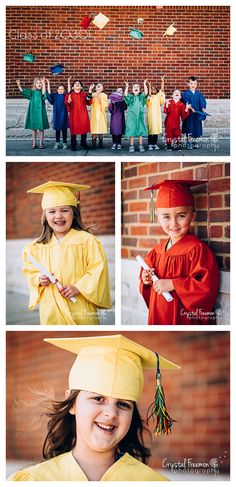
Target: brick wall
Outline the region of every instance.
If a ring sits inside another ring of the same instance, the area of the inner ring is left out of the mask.
[[[168,461],[180,461],[185,457],[201,462],[205,462],[212,458],[222,457],[220,465],[221,472],[227,470],[229,463],[229,332],[139,332],[121,332],[126,336],[158,352],[182,367],[181,371],[163,371],[163,381],[169,412],[178,422],[174,424],[172,435],[153,437],[151,466],[160,468],[162,460],[167,457]],[[45,433],[46,418],[39,420],[41,410],[37,403],[38,397],[29,390],[42,391],[45,386],[54,390],[56,400],[61,400],[67,387],[67,374],[74,360],[72,354],[62,351],[42,341],[44,337],[83,336],[90,332],[75,333],[71,332],[16,332],[7,332],[7,455],[9,459],[28,459],[33,462],[41,458],[41,448]],[[153,399],[152,392],[155,386],[154,372],[148,370],[145,374],[145,388],[139,408],[144,418],[147,408]],[[105,334],[97,332],[97,336]]]
[[[122,167],[122,257],[128,259],[133,258],[139,253],[144,256],[162,239],[166,237],[158,223],[150,224],[150,193],[143,189],[165,179],[205,179],[209,182],[199,188],[194,188],[197,216],[196,220],[191,229],[198,236],[209,243],[216,255],[221,270],[229,270],[230,262],[230,164],[216,162],[212,163],[178,162],[123,162]]]
[[[66,82],[68,75],[81,78],[87,88],[91,82],[103,81],[107,92],[119,86],[128,78],[130,82],[142,82],[147,76],[160,85],[160,74],[166,74],[166,93],[168,97],[176,86],[182,90],[186,88],[186,80],[189,75],[199,76],[199,87],[208,98],[229,98],[230,40],[229,24],[230,10],[229,6],[167,6],[161,9],[150,6],[120,6],[85,7],[63,6],[57,7],[29,6],[8,6],[7,11],[7,41],[6,84],[8,97],[20,97],[15,81],[19,77],[23,85],[30,86],[35,76],[44,75],[49,77],[54,89],[59,82]],[[88,32],[88,38],[80,39],[86,33],[80,31],[79,24],[83,16],[95,10],[98,14],[99,10],[111,19],[104,29],[100,30],[92,24]],[[48,68],[58,62],[64,63],[66,69],[64,74],[58,77],[51,76]],[[129,35],[129,27],[136,27],[142,30],[144,37],[140,41],[132,39]],[[30,51],[37,56],[35,64],[26,63],[22,59],[22,54]],[[165,31],[174,21],[177,28],[176,34],[172,37],[162,37]],[[141,17],[145,22],[139,26],[136,21]],[[67,39],[69,34],[76,37]]]
[[[115,188],[115,163],[91,162],[68,163],[48,162],[14,163],[7,163],[6,177],[7,197],[7,239],[32,238],[37,237],[41,232],[41,225],[40,223],[42,211],[41,206],[41,196],[33,194],[26,194],[27,190],[49,180],[72,182],[91,185],[91,190],[80,193],[81,210],[82,218],[85,224],[90,225],[96,225],[93,229],[93,233],[97,235],[107,234],[108,235],[114,234],[115,216],[115,198],[114,194]]]

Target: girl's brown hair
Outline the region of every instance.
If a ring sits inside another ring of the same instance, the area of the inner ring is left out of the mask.
[[[41,243],[45,244],[49,242],[52,236],[53,232],[52,228],[51,228],[46,219],[46,214],[44,209],[42,216],[41,221],[41,223],[43,228],[41,234],[35,243]],[[80,211],[80,206],[78,205],[77,207],[71,206],[73,213],[73,219],[72,223],[71,228],[78,230],[83,230],[89,233],[91,233],[90,227],[86,227],[82,221]]]
[[[63,453],[71,451],[74,447],[76,443],[76,428],[75,415],[70,414],[70,410],[74,403],[79,392],[78,390],[72,390],[68,398],[63,401],[54,401],[51,403],[50,410],[46,415],[49,419],[47,427],[48,431],[43,446],[43,457],[46,459],[50,459]],[[145,447],[144,442],[144,431],[151,435],[149,431],[144,425],[137,408],[136,404],[134,404],[133,415],[129,431],[117,447],[115,461],[118,460],[121,455],[127,453],[146,464],[151,454],[149,448]]]

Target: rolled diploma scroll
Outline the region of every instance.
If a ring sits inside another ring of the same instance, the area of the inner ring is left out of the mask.
[[[147,263],[144,260],[139,254],[138,256],[137,254],[136,259],[140,265],[144,269],[148,271],[151,270]],[[174,299],[172,295],[168,292],[163,292],[162,295],[166,300],[167,302],[171,302]],[[159,280],[157,276],[155,274],[151,276],[152,281],[155,282]]]
[[[29,254],[28,257],[27,255],[29,261],[44,275],[48,277],[51,282],[56,285],[59,290],[63,289],[63,285],[48,271],[37,261],[35,260],[33,256]],[[76,303],[76,301],[77,301],[75,297],[70,297],[72,298],[68,298],[74,303]]]

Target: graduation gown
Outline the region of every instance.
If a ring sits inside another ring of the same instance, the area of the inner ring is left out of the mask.
[[[29,309],[32,310],[39,304],[40,316],[40,323],[43,325],[86,325],[99,324],[97,312],[97,308],[111,308],[111,303],[108,270],[106,259],[103,248],[99,240],[94,236],[84,231],[79,231],[72,228],[59,243],[54,234],[49,243],[45,244],[32,242],[26,245],[23,252],[23,272],[26,278],[30,290]],[[78,288],[79,293],[76,297],[77,302],[73,303],[61,295],[57,287],[53,283],[46,286],[40,286],[39,276],[42,274],[27,260],[27,254],[30,254],[60,281],[64,285],[74,285]]]
[[[191,234],[187,234],[166,251],[166,247],[168,240],[164,240],[153,248],[146,257],[145,260],[150,267],[155,269],[155,273],[159,279],[173,279],[174,290],[171,293],[174,299],[170,302],[166,301],[163,296],[156,293],[152,285],[144,285],[140,277],[140,291],[149,309],[148,320],[148,325],[181,325],[214,324],[214,314],[212,311],[214,305],[219,291],[219,272],[217,263],[214,255],[207,245],[198,238]]]
[[[68,113],[67,108],[65,104],[65,94],[53,93],[49,94],[48,92],[47,95],[47,99],[52,106],[53,104],[53,129],[56,130],[66,130],[69,126]]]
[[[126,121],[126,128],[125,135],[128,137],[132,137],[147,136],[147,128],[145,124],[144,117],[144,106],[146,105],[146,101],[147,97],[144,92],[138,95],[129,94],[123,98],[125,102],[128,107]]]
[[[56,457],[33,466],[17,472],[10,476],[7,480],[12,481],[88,481],[88,479],[70,451],[70,452],[62,454]],[[141,462],[137,460],[127,453],[126,453],[107,470],[102,477],[100,481],[166,481],[168,479]]]
[[[162,131],[162,121],[161,106],[164,104],[165,100],[165,93],[160,90],[158,93],[147,98],[148,115],[147,119],[148,127],[148,133],[151,135],[160,134]]]
[[[106,112],[108,105],[108,98],[106,94],[102,92],[100,95],[100,102],[97,96],[93,96],[92,99],[91,109],[90,128],[90,132],[93,134],[103,134],[107,133],[108,129],[107,128],[107,123]]]
[[[69,123],[71,135],[79,135],[88,133],[90,130],[90,125],[87,107],[91,102],[86,99],[88,93],[80,92],[78,93],[72,92],[70,94],[72,100],[71,103],[68,103],[68,98],[69,94],[65,94],[65,102],[67,109],[69,113]]]
[[[112,102],[111,100],[108,107],[110,114],[111,112],[110,127],[110,133],[113,135],[119,136],[124,134],[125,132],[125,118],[124,111],[125,111],[127,107],[126,103],[122,100],[123,101]]]
[[[174,100],[170,100],[168,107],[164,106],[164,112],[166,116],[164,124],[165,124],[165,131],[167,143],[177,138],[178,140],[181,136],[181,130],[180,123],[181,119],[184,120],[189,116],[190,111],[185,112],[186,107],[182,101],[175,102]]]
[[[190,135],[195,138],[202,136],[202,121],[198,120],[198,115],[194,113],[190,110],[190,116],[183,122],[182,132]],[[201,112],[203,108],[206,108],[206,100],[204,96],[200,91],[196,90],[194,93],[190,90],[185,90],[182,95],[182,100],[185,104],[187,103],[191,104],[194,109]]]
[[[46,94],[42,94],[42,90],[34,89],[26,89],[24,88],[22,92],[23,97],[30,100],[26,117],[25,124],[25,129],[37,130],[41,130],[48,129],[49,125],[45,106]]]

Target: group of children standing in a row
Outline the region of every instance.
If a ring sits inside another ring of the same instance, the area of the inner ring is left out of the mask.
[[[39,129],[40,139],[39,148],[43,149],[44,130],[49,128],[45,102],[46,98],[53,107],[53,126],[56,137],[55,149],[59,149],[61,137],[63,141],[62,148],[67,150],[67,129],[70,128],[71,138],[71,151],[77,151],[77,135],[81,135],[81,145],[83,149],[89,149],[87,142],[87,133],[92,132],[92,149],[97,148],[97,137],[99,148],[103,148],[103,137],[108,131],[106,112],[107,108],[111,114],[110,125],[110,131],[113,141],[112,150],[122,150],[121,140],[123,135],[130,138],[129,153],[135,152],[134,139],[138,138],[138,150],[144,153],[143,138],[148,136],[148,151],[158,150],[158,137],[162,132],[162,117],[161,106],[164,105],[165,121],[165,134],[166,150],[176,149],[180,147],[182,138],[182,133],[187,135],[187,148],[191,150],[198,147],[196,141],[202,134],[202,121],[206,107],[206,100],[203,94],[197,90],[197,79],[191,75],[188,80],[188,89],[182,93],[175,88],[170,99],[165,102],[164,83],[164,77],[161,78],[161,87],[159,91],[148,80],[144,80],[144,89],[142,93],[139,83],[132,84],[132,93],[128,93],[130,85],[125,81],[125,90],[119,88],[108,96],[104,91],[103,83],[91,84],[87,92],[83,92],[83,83],[76,79],[71,86],[71,76],[68,80],[68,92],[64,84],[58,85],[56,92],[51,94],[50,82],[45,78],[35,78],[32,89],[22,88],[19,80],[17,80],[18,87],[23,96],[30,100],[24,128],[33,130],[33,149],[37,147],[37,133]],[[147,105],[147,127],[145,121],[145,105]],[[87,105],[91,106],[90,121],[89,119]],[[125,120],[125,111],[128,112]],[[183,123],[181,129],[181,119]]]

